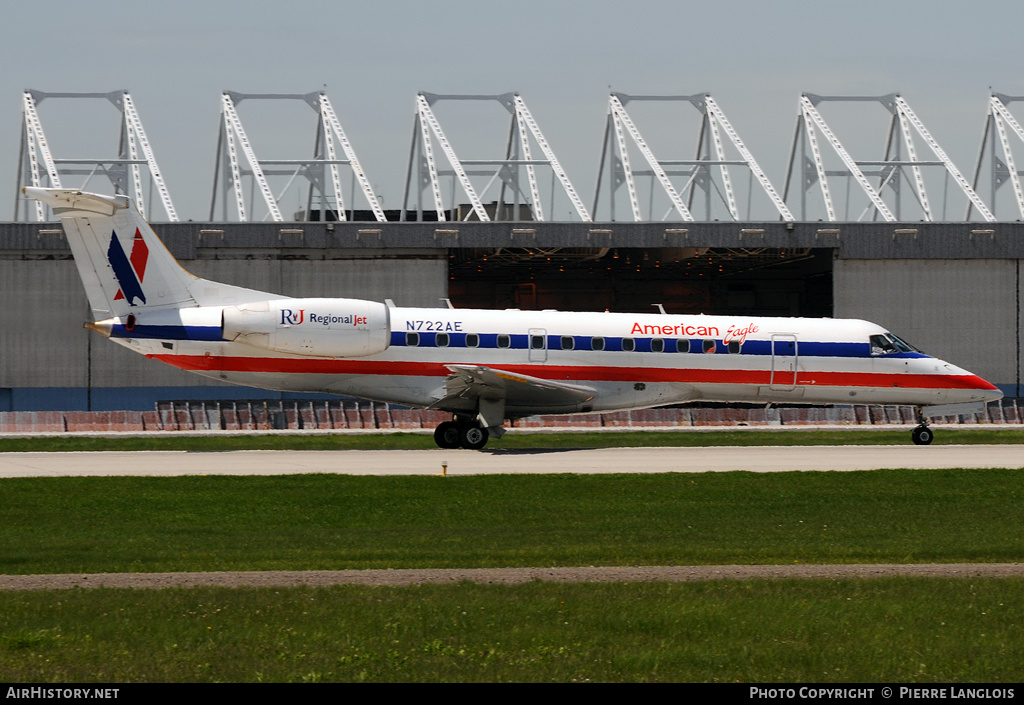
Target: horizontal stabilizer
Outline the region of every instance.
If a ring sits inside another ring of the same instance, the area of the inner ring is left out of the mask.
[[[67,189],[47,189],[35,187],[23,187],[22,191],[26,196],[43,202],[50,206],[57,215],[62,215],[69,211],[97,214],[107,216],[113,216],[117,211],[129,208],[130,200],[127,196],[119,195],[110,196],[90,193]]]

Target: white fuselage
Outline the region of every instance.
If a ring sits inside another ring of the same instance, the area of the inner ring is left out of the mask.
[[[63,189],[24,188],[26,195],[49,204],[59,215],[96,320],[88,326],[149,357],[223,381],[279,390],[340,394],[453,412],[457,421],[439,424],[436,438],[443,447],[481,447],[488,435],[466,431],[500,430],[502,420],[535,414],[607,411],[703,400],[731,402],[880,403],[931,406],[995,400],[1002,396],[997,388],[969,372],[919,352],[873,323],[849,320],[542,311],[400,308],[364,300],[336,298],[290,298],[197,278],[183,270],[128,198]]]
[[[570,404],[510,404],[504,409],[507,417],[546,413],[598,412],[703,400],[734,402],[871,403],[926,405],[984,401],[1001,397],[996,388],[967,371],[918,351],[873,352],[870,339],[887,333],[876,324],[854,320],[504,310],[389,308],[386,350],[358,357],[320,356],[314,343],[302,354],[263,349],[250,344],[222,339],[223,306],[153,312],[139,317],[131,332],[115,323],[112,337],[126,346],[155,359],[220,380],[279,390],[341,394],[400,404],[460,411],[453,399],[438,407],[453,365],[468,365],[593,389],[592,399]],[[300,324],[297,304],[294,317],[281,326],[298,341],[316,341],[332,334],[323,315],[303,309]],[[282,299],[278,305],[326,301]],[[339,324],[337,336],[347,334]]]

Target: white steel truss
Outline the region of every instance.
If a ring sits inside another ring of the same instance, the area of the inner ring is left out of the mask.
[[[284,220],[279,202],[299,176],[308,181],[305,215],[300,217],[311,218],[317,211],[321,220],[335,219],[341,221],[348,220],[340,167],[348,166],[352,173],[353,189],[357,182],[376,221],[385,222],[386,216],[327,95],[322,92],[302,94],[246,94],[226,90],[221,96],[222,116],[218,141],[217,162],[210,213],[213,221],[221,190],[231,191],[234,197],[235,213],[240,223],[252,219],[252,208],[246,203],[243,179],[250,178],[253,186],[259,190],[267,211],[266,218],[279,222]],[[300,100],[318,113],[314,154],[312,158],[288,159],[258,159],[238,114],[237,107],[242,100]],[[271,188],[270,177],[287,177],[287,181],[276,197]],[[222,217],[228,218],[226,197],[222,202]],[[340,145],[343,156],[339,155],[336,145]]]
[[[455,179],[471,208],[461,218],[475,217],[479,221],[532,219],[538,221],[546,220],[538,173],[540,167],[551,168],[553,184],[556,179],[582,222],[591,222],[591,217],[524,101],[517,93],[494,95],[440,95],[421,92],[417,95],[415,121],[401,219],[424,220],[423,190],[429,185],[433,199],[433,209],[438,222],[459,217]],[[510,137],[503,158],[462,160],[457,155],[431,107],[440,101],[498,101],[511,115]],[[482,199],[493,185],[500,182],[500,191],[491,214]],[[442,177],[453,177],[450,193],[452,199],[447,211],[444,204]],[[435,142],[448,164],[449,169],[439,169],[435,156]],[[489,178],[487,185],[478,192],[471,180],[473,176]],[[533,144],[539,149],[544,159],[533,157]],[[511,208],[506,202],[506,191],[512,195]],[[521,184],[524,173],[529,194]],[[414,177],[417,187],[413,189]]]
[[[661,219],[667,219],[674,210],[683,221],[694,221],[693,205],[696,188],[703,189],[705,196],[705,218],[712,220],[712,193],[717,192],[731,219],[737,221],[742,218],[729,166],[747,167],[784,221],[794,220],[792,214],[716,101],[708,94],[677,96],[633,96],[614,92],[609,99],[608,118],[593,210],[597,211],[605,168],[609,171],[608,182],[611,218],[615,219],[615,192],[622,184],[627,187],[633,221],[656,220],[655,213],[649,213],[645,219],[639,202],[637,176],[648,176],[657,181],[671,204],[669,210]],[[690,102],[702,115],[697,158],[690,160],[658,160],[624,107],[631,101],[657,101]],[[634,168],[630,156],[630,143],[641,154],[648,167],[644,172]],[[727,158],[723,134],[741,158],[731,160]],[[688,179],[680,190],[671,181],[672,176],[684,176]],[[712,167],[718,167],[720,187],[713,178]],[[748,192],[748,212],[750,198],[753,194]]]
[[[816,182],[820,188],[827,221],[839,220],[828,177],[852,178],[868,198],[869,204],[856,220],[863,218],[871,209],[889,223],[902,219],[901,176],[914,187],[913,193],[925,221],[934,221],[934,210],[927,193],[922,167],[942,166],[948,178],[954,181],[968,200],[971,208],[976,208],[986,221],[995,220],[990,211],[905,100],[897,94],[878,96],[824,96],[805,94],[800,97],[798,125],[792,148],[786,185],[783,197],[787,197],[795,166],[798,144],[803,145],[804,153],[809,148],[810,158],[803,156],[801,206],[801,219],[807,220],[806,193]],[[892,115],[884,160],[855,161],[818,111],[817,107],[822,101],[880,102]],[[826,168],[819,141],[819,133],[831,147],[844,165],[843,170],[830,170]],[[932,162],[918,159],[918,151],[915,145],[915,133],[936,158]],[[893,193],[895,213],[883,196],[887,188]],[[869,177],[879,178],[877,188],[869,181]],[[905,161],[900,155],[904,148],[908,156]],[[908,168],[913,179],[904,172]],[[896,138],[897,129],[902,141]],[[847,197],[847,212],[850,201]]]
[[[143,166],[148,167],[149,183],[158,193],[166,217],[169,222],[175,222],[179,219],[132,98],[126,90],[106,93],[51,93],[28,90],[23,93],[24,124],[19,169],[18,198],[22,185],[62,188],[62,176],[85,175],[85,181],[78,187],[84,189],[93,176],[100,174],[109,179],[117,193],[129,195],[134,199],[140,211],[153,220],[153,215],[146,207],[147,198],[142,171]],[[60,159],[54,157],[49,147],[38,113],[38,104],[48,98],[101,98],[113,104],[122,114],[119,154],[118,158]],[[46,220],[45,208],[38,200],[35,204],[36,221]],[[19,217],[16,199],[15,220]]]
[[[784,221],[792,221],[793,217],[788,207],[770,182],[752,154],[747,148],[722,111],[711,96],[707,95],[705,99],[705,106],[712,125],[717,121],[722,127],[726,134],[766,193]],[[720,143],[717,137],[717,129],[715,129],[716,135],[716,143]],[[723,163],[722,170],[726,169],[727,165]],[[718,151],[721,156],[722,152],[720,145]],[[718,158],[724,161],[724,155]],[[738,220],[738,216],[734,211],[734,215]]]
[[[342,197],[343,192],[338,173],[338,162],[334,144],[335,138],[339,142],[350,166],[378,222],[386,222],[386,217],[350,142],[347,137],[326,94],[320,92],[318,100],[327,155],[331,162],[330,167],[334,191],[338,198],[340,219],[344,220],[344,211]]]
[[[684,221],[694,221],[693,217],[669,179],[664,169],[654,156],[626,111],[618,95],[613,94],[610,98],[610,104],[609,108],[615,125],[617,142],[620,155],[628,155],[628,149],[623,134],[623,127],[628,132],[668,196],[673,206]],[[643,220],[636,198],[636,192],[635,185],[630,185],[630,191],[634,220],[638,221]],[[627,183],[633,179],[632,172],[627,158],[622,161],[625,168]]]
[[[517,93],[513,99],[516,112],[517,122],[520,128],[520,135],[526,160],[530,160],[529,151],[529,141],[523,126],[527,128],[541,149],[555,176],[561,184],[565,192],[571,201],[580,219],[585,222],[591,222],[591,217],[568,177],[522,98]],[[528,168],[535,205],[539,213],[541,203],[532,164]],[[544,219],[538,216],[538,220]]]
[[[995,220],[992,214],[941,147],[934,139],[921,121],[902,97],[896,96],[895,101],[900,115],[908,120],[935,155],[942,163],[946,170],[967,197],[971,203],[979,212],[986,221],[991,222]]]
[[[809,135],[813,135],[815,125],[835,151],[851,174],[865,192],[878,211],[886,221],[892,222],[897,219],[891,212],[885,203],[871,185],[864,174],[823,119],[811,100],[807,95],[802,95],[800,101],[800,106]],[[819,149],[814,149],[815,164],[826,205],[829,221],[835,221],[836,217],[829,193],[827,178]]]
[[[178,218],[169,193],[163,180],[152,149],[130,95],[124,91],[122,98],[123,109],[127,128],[126,132],[131,152],[131,158],[137,161],[136,142],[141,147],[145,161],[150,170],[153,183],[157,190],[168,218],[172,222],[176,222]],[[141,196],[142,192],[138,164],[133,162],[132,166],[136,189],[136,193]],[[136,203],[141,212],[145,212],[141,200]]]
[[[1024,219],[1024,190],[1021,179],[1024,172],[1018,170],[1007,128],[1020,140],[1024,142],[1024,129],[1008,107],[1010,103],[1024,100],[1024,96],[1012,96],[994,92],[990,98],[986,124],[973,185],[977,188],[986,146],[989,145],[991,189],[990,203],[994,212],[997,208],[997,191],[1008,181],[1012,184],[1018,213]],[[996,148],[997,137],[1002,153],[1000,158]],[[996,134],[989,138],[994,126]],[[969,206],[967,217],[970,218],[971,210]]]

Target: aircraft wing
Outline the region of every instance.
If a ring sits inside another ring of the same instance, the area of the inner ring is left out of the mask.
[[[597,391],[585,386],[547,380],[484,366],[470,365],[446,365],[451,372],[445,382],[445,396],[430,407],[456,410],[475,408],[480,400],[494,401],[502,400],[506,408],[537,409],[537,414],[547,410],[556,413],[561,410],[576,409],[582,404],[593,399]]]

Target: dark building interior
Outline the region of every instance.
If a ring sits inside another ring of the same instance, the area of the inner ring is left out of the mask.
[[[669,314],[698,314],[824,317],[832,316],[832,249],[783,250],[771,248],[731,249],[577,249],[559,248],[548,250],[504,249],[494,250],[468,249],[452,250],[449,256],[449,297],[455,307],[579,310],[583,311],[648,312],[660,303]]]

